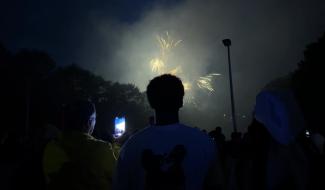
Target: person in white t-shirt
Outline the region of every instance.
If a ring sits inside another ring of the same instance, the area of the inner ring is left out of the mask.
[[[155,124],[144,129],[136,134],[125,143],[121,150],[113,183],[113,188],[118,190],[127,189],[141,189],[150,190],[171,189],[184,190],[217,189],[221,186],[217,164],[217,154],[216,147],[212,140],[205,134],[198,129],[192,128],[179,123],[178,111],[183,105],[184,88],[180,79],[175,76],[169,74],[165,74],[152,79],[147,87],[147,95],[150,105],[155,111]]]

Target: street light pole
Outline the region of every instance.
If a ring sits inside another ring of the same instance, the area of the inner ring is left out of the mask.
[[[236,118],[235,113],[235,107],[233,91],[232,74],[231,64],[230,53],[231,40],[229,39],[227,39],[222,40],[222,41],[225,47],[227,47],[228,53],[228,60],[229,76],[230,88],[231,104],[232,120],[233,124],[233,128],[234,132],[237,132]]]

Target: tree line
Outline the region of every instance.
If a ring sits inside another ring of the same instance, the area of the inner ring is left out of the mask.
[[[15,53],[11,52],[0,44],[0,60],[1,102],[3,122],[1,126],[1,135],[10,134],[22,137],[27,137],[35,134],[42,133],[47,125],[53,125],[60,129],[63,129],[64,107],[70,102],[77,99],[88,99],[95,103],[98,116],[94,136],[108,141],[113,133],[114,123],[115,116],[125,116],[127,121],[127,126],[129,131],[133,131],[146,126],[150,112],[146,99],[145,93],[141,92],[134,84],[123,84],[106,80],[74,64],[62,67],[57,65],[54,59],[45,52],[36,50],[22,49]]]

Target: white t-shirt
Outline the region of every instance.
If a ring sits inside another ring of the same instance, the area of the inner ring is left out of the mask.
[[[216,161],[216,149],[212,140],[204,133],[198,129],[192,128],[178,123],[164,126],[154,126],[148,127],[139,132],[129,139],[122,148],[120,154],[113,184],[114,189],[122,190],[131,189],[171,189],[172,186],[175,189],[198,190],[203,188],[204,180],[207,175],[208,171]],[[168,184],[174,184],[169,187]]]

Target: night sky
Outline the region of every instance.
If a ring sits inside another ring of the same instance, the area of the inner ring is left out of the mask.
[[[90,1],[72,0],[55,0],[51,1],[41,0],[11,0],[0,2],[0,42],[12,51],[16,51],[21,48],[37,49],[46,51],[62,66],[75,63],[109,80],[127,83],[135,83],[142,91],[153,76],[148,67],[148,61],[157,54],[157,46],[155,36],[164,34],[167,30],[176,39],[181,39],[182,43],[175,52],[173,61],[181,63],[186,67],[185,71],[191,76],[202,75],[213,72],[222,74],[213,83],[216,92],[211,95],[196,93],[197,99],[200,105],[200,110],[207,113],[207,118],[197,122],[197,125],[210,129],[219,122],[230,126],[227,116],[230,112],[229,91],[227,69],[226,49],[221,42],[223,38],[231,38],[233,43],[231,47],[234,89],[237,112],[239,116],[245,115],[249,117],[240,119],[240,128],[244,129],[249,120],[254,104],[255,96],[262,87],[273,79],[286,75],[295,70],[298,62],[302,59],[305,45],[314,41],[325,32],[325,0],[319,0],[175,0],[94,0]],[[225,119],[225,121],[216,121],[211,118]]]

